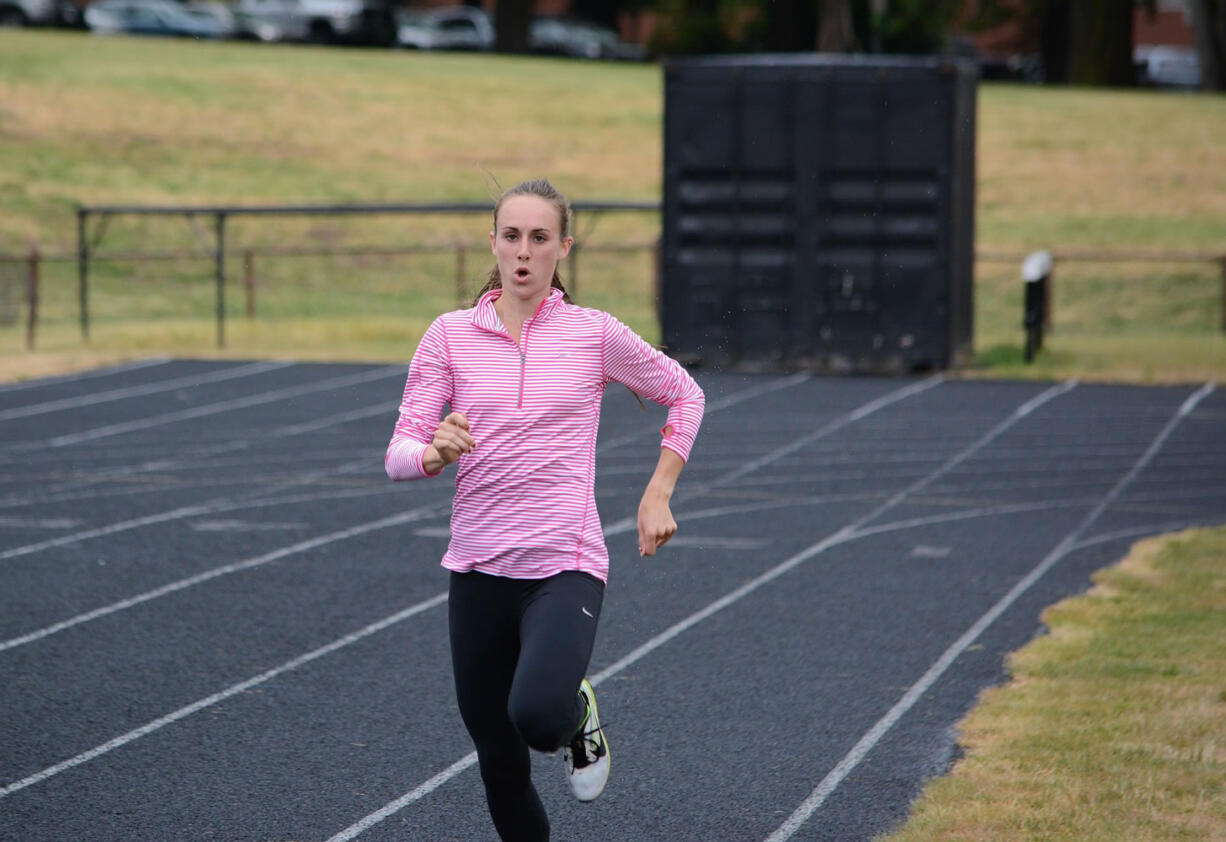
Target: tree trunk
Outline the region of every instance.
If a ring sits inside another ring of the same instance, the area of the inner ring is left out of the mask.
[[[1069,81],[1069,31],[1070,11],[1068,5],[1062,0],[1048,0],[1040,3],[1037,11],[1041,50],[1044,69],[1044,81],[1049,84],[1063,84]]]
[[[495,7],[494,23],[496,32],[494,51],[501,53],[524,53],[528,51],[528,31],[533,5],[532,0],[498,0]]]
[[[1133,23],[1133,0],[1082,0],[1070,5],[1069,50],[1069,81],[1075,84],[1102,86],[1128,86],[1136,83],[1132,57]]]
[[[822,52],[848,53],[857,51],[860,47],[856,38],[853,22],[851,0],[820,0],[818,12],[819,19],[817,49]]]
[[[1226,5],[1208,0],[1191,0],[1189,6],[1201,76],[1201,88],[1207,90],[1226,90]]]
[[[816,40],[814,36],[817,26],[817,17],[811,1],[799,0],[767,0],[765,7],[767,14],[766,50],[770,52],[792,52],[809,51],[814,49]]]

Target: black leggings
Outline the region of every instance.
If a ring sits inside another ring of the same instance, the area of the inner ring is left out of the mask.
[[[588,574],[570,570],[542,580],[518,580],[474,572],[450,574],[449,623],[453,666],[459,710],[476,747],[490,813],[503,842],[545,842],[549,837],[549,821],[530,779],[531,766],[529,748],[550,753],[565,745],[580,727],[586,711],[577,690],[588,668],[605,585]]]

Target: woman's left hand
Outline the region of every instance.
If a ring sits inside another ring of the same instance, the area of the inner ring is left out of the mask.
[[[640,502],[637,521],[640,556],[651,556],[675,534],[677,526],[670,509],[668,497],[656,492],[649,488]]]

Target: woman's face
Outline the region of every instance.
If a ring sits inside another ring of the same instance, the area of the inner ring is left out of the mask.
[[[495,230],[491,232],[491,244],[501,277],[503,293],[527,301],[543,299],[548,292],[557,263],[569,253],[574,238],[562,238],[560,231],[560,214],[551,202],[536,195],[517,195],[504,200],[497,216]]]

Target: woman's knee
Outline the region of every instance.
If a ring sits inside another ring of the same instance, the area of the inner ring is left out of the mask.
[[[562,747],[573,734],[578,700],[577,695],[562,700],[522,699],[512,696],[507,709],[511,720],[525,743],[535,751],[552,752]]]

